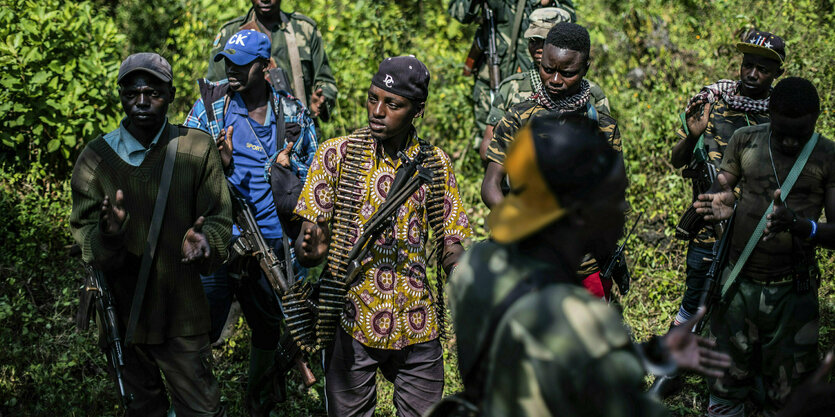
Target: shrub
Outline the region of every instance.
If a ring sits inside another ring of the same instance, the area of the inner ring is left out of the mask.
[[[31,1],[19,0],[8,0],[0,10],[0,124],[1,158],[17,166],[33,162],[43,162],[45,167],[66,173],[83,141],[117,125],[120,111],[117,98],[111,84],[119,65],[119,44],[124,41],[124,36],[119,34],[112,20],[98,11],[90,1],[70,2],[58,0]]]

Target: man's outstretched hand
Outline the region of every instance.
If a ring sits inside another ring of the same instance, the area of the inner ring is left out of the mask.
[[[125,220],[127,213],[123,206],[124,200],[124,195],[122,190],[118,189],[115,195],[115,199],[111,204],[110,197],[106,194],[102,203],[100,212],[102,232],[108,234],[114,234],[120,231]]]
[[[682,325],[672,328],[663,338],[664,342],[669,350],[672,359],[679,368],[693,371],[706,376],[718,378],[722,376],[731,363],[731,359],[729,355],[715,351],[715,342],[692,333],[691,329],[706,314],[706,309],[702,306],[696,315]]]
[[[206,237],[202,232],[202,227],[205,220],[204,216],[200,216],[194,223],[192,227],[188,229],[183,240],[181,252],[183,257],[180,262],[186,263],[190,263],[210,258],[210,247]]]
[[[697,213],[702,214],[705,220],[711,222],[716,222],[730,218],[733,212],[735,196],[725,177],[720,173],[716,180],[721,188],[718,192],[701,194],[693,204],[696,209]]]
[[[330,241],[330,231],[328,227],[328,221],[322,216],[318,216],[315,224],[306,221],[302,231],[302,239],[300,247],[300,257],[306,261],[317,261],[321,259],[327,251]]]

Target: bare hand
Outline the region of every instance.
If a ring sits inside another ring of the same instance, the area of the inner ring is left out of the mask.
[[[200,216],[194,223],[192,227],[188,229],[183,240],[181,251],[183,257],[180,262],[187,263],[191,263],[209,258],[211,252],[207,238],[202,232],[202,227],[205,220],[204,216]]]
[[[730,218],[733,212],[735,197],[733,192],[728,185],[727,181],[724,176],[720,175],[716,177],[722,190],[715,193],[707,193],[699,195],[693,205],[696,209],[697,213],[704,215],[706,221],[716,222]]]
[[[290,168],[290,154],[294,145],[294,142],[288,142],[285,148],[280,151],[277,156],[274,162],[286,168]]]
[[[711,103],[706,103],[702,106],[695,106],[687,116],[686,122],[689,133],[689,138],[696,139],[704,133],[708,124],[711,107]],[[701,113],[698,112],[701,108]]]
[[[304,258],[311,259],[319,259],[323,257],[327,250],[330,242],[330,231],[328,227],[328,223],[323,216],[318,216],[315,223],[310,227],[306,227],[303,232],[303,238],[301,246],[301,254]]]
[[[325,97],[322,88],[317,88],[311,95],[309,109],[313,117],[315,118],[319,117],[320,113],[320,109],[321,105],[325,102]]]
[[[232,161],[233,149],[232,137],[234,129],[233,125],[228,127],[228,132],[226,128],[222,130],[216,142],[221,158],[224,169],[228,168]]]
[[[773,206],[772,213],[768,214],[766,226],[763,233],[764,237],[763,238],[764,241],[771,239],[778,233],[789,229],[795,218],[795,214],[783,204],[781,197],[781,189],[774,190],[773,199]]]
[[[117,189],[115,197],[115,201],[111,204],[110,198],[107,194],[102,202],[100,214],[102,220],[101,224],[105,228],[101,231],[107,234],[114,234],[120,231],[123,223],[124,223],[127,213],[123,206],[124,200],[124,195],[122,189]]]
[[[731,364],[731,359],[729,355],[714,350],[716,345],[714,341],[699,336],[691,332],[692,327],[706,314],[706,309],[702,306],[696,315],[682,325],[674,327],[663,338],[673,360],[679,368],[693,371],[706,376],[718,378],[722,376],[724,372]]]

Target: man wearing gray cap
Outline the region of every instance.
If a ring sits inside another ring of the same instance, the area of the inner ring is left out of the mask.
[[[414,118],[422,116],[428,95],[429,73],[424,64],[412,55],[386,58],[372,79],[366,102],[368,125],[348,136],[328,140],[318,149],[295,211],[305,221],[296,244],[296,252],[302,265],[311,266],[320,263],[329,249],[328,263],[319,286],[319,314],[316,332],[319,343],[325,347],[326,405],[330,416],[372,416],[375,408],[377,369],[394,385],[394,403],[400,416],[419,416],[441,398],[444,382],[443,350],[439,340],[444,331],[442,276],[437,276],[434,292],[427,279],[428,243],[437,250],[437,271],[449,272],[464,249],[460,243],[471,236],[468,219],[461,201],[449,157],[440,149],[420,139],[413,123]],[[407,198],[390,218],[382,218],[383,229],[370,240],[368,253],[352,259],[348,256],[364,229],[374,230],[372,216],[383,208],[383,202],[399,195]],[[411,194],[397,192],[402,179],[421,177],[427,173],[430,179]],[[357,280],[343,285],[345,264],[354,261],[359,262]],[[419,175],[410,172],[411,161],[420,161]],[[428,230],[431,226],[434,240],[429,241]]]
[[[164,374],[177,416],[225,416],[217,382],[212,374],[209,338],[209,313],[199,274],[211,271],[226,258],[226,243],[231,236],[231,204],[218,151],[211,138],[201,131],[167,123],[166,112],[174,97],[171,66],[156,53],[137,53],[124,60],[118,74],[119,93],[126,116],[116,129],[89,142],[77,159],[71,181],[73,205],[70,221],[73,237],[81,247],[83,260],[101,271],[110,286],[115,302],[121,337],[125,341],[123,374],[129,416],[165,415],[169,408],[169,401],[160,371]]]

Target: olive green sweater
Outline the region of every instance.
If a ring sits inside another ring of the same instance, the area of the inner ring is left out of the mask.
[[[157,344],[170,337],[189,336],[208,332],[210,328],[208,305],[199,275],[210,271],[226,258],[226,245],[231,236],[231,203],[219,154],[209,135],[199,130],[169,124],[156,145],[152,147],[141,164],[135,167],[128,164],[100,137],[90,142],[81,153],[75,165],[71,181],[73,205],[70,221],[73,237],[81,245],[83,259],[104,271],[115,298],[123,335],[126,327],[161,176],[166,147],[172,134],[179,136],[179,143],[164,217],[134,340],[138,344]],[[211,259],[198,264],[182,264],[181,246],[185,233],[200,215],[206,217],[202,230],[211,246]],[[103,233],[100,224],[101,204],[106,194],[114,201],[117,188],[123,190],[127,217],[120,232],[112,235]]]

